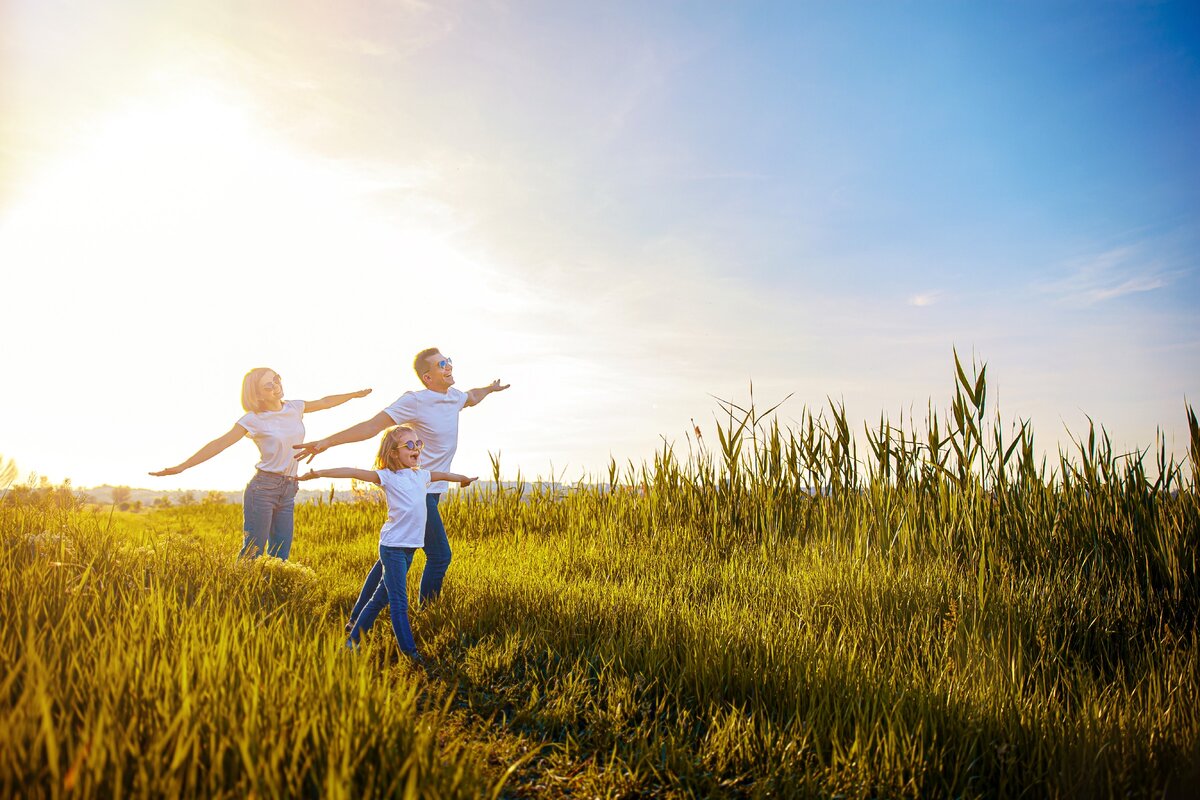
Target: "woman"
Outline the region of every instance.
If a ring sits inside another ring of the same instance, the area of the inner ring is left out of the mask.
[[[293,456],[293,446],[304,442],[305,432],[302,417],[304,413],[332,408],[349,400],[366,396],[371,389],[325,397],[317,401],[284,400],[281,377],[271,369],[260,367],[249,371],[243,379],[241,401],[246,412],[227,433],[207,444],[185,461],[176,466],[149,473],[153,476],[174,475],[208,460],[246,436],[254,440],[260,451],[260,458],[255,475],[246,486],[243,499],[244,539],[241,556],[253,558],[264,553],[287,560],[293,537],[294,498],[297,490],[297,463]]]

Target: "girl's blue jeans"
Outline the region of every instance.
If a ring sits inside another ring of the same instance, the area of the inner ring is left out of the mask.
[[[426,495],[427,513],[424,550],[426,555],[426,563],[420,586],[419,599],[423,603],[434,598],[440,593],[452,556],[447,534],[438,509],[441,494],[431,493]],[[383,569],[382,565],[378,560],[368,575],[355,605],[350,614],[351,625],[355,622],[368,601],[379,585]]]
[[[258,470],[245,489],[243,498],[244,538],[241,557],[254,558],[265,554],[287,560],[293,540],[294,504],[298,483],[296,478]]]
[[[391,547],[380,545],[377,565],[381,566],[381,579],[377,580],[375,588],[354,620],[347,645],[356,647],[363,632],[370,629],[385,605],[389,607],[393,631],[401,651],[407,655],[416,655],[416,648],[408,615],[407,588],[407,574],[416,548],[404,547]],[[366,583],[363,588],[363,595],[367,592]],[[372,578],[369,574],[367,582]]]

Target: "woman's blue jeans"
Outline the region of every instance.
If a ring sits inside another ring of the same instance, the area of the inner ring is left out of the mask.
[[[295,478],[273,473],[258,471],[245,488],[243,499],[244,537],[241,557],[254,558],[265,554],[286,560],[289,556],[293,538],[294,516],[294,500],[299,485]]]
[[[424,550],[426,555],[426,563],[420,586],[419,599],[424,603],[436,597],[441,591],[445,576],[451,561],[452,555],[446,531],[438,510],[441,494],[431,493],[426,495],[427,513]],[[368,575],[355,605],[350,614],[350,622],[353,624],[379,585],[383,569],[382,565],[378,560]]]
[[[370,629],[385,605],[389,607],[393,631],[401,651],[410,656],[417,653],[408,615],[407,588],[407,574],[416,548],[404,547],[391,547],[380,545],[378,563],[381,567],[381,580],[377,580],[375,588],[355,619],[347,642],[348,646],[356,646],[363,632]],[[363,593],[368,590],[364,584]],[[366,582],[372,580],[370,574]]]

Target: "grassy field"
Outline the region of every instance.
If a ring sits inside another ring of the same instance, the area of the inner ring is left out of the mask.
[[[432,662],[427,674],[398,661],[390,629],[382,619],[359,654],[344,651],[342,625],[375,551],[384,507],[372,501],[300,507],[292,562],[238,562],[240,507],[213,503],[133,514],[32,502],[0,504],[0,794],[30,797],[202,796],[831,797],[1189,796],[1200,775],[1200,678],[1196,617],[1200,609],[1200,430],[1191,411],[1192,453],[1177,464],[1162,449],[1114,455],[1102,431],[1085,434],[1074,452],[1051,463],[1038,459],[1029,427],[1004,428],[985,410],[986,380],[960,369],[950,411],[913,427],[882,422],[867,429],[867,453],[857,453],[845,415],[835,406],[784,430],[768,415],[729,405],[716,442],[688,439],[686,454],[665,449],[650,464],[613,466],[601,484],[564,493],[537,486],[457,496],[442,506],[455,554],[443,598],[412,616],[417,643]]]

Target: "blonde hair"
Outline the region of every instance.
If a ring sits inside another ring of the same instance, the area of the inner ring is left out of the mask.
[[[427,348],[419,352],[414,358],[413,367],[419,379],[423,380],[423,376],[430,371],[430,367],[426,362],[430,357],[439,353],[441,348],[431,347],[433,348]]]
[[[402,432],[408,432],[416,436],[416,430],[406,425],[401,425],[392,428],[385,433],[381,439],[380,447],[375,460],[374,468],[395,471],[401,469],[403,465],[399,461],[399,451],[402,447]]]
[[[246,412],[261,412],[267,410],[267,406],[263,399],[260,387],[260,381],[263,376],[270,373],[278,374],[273,370],[265,367],[258,367],[247,372],[243,379],[241,394],[241,405]]]

